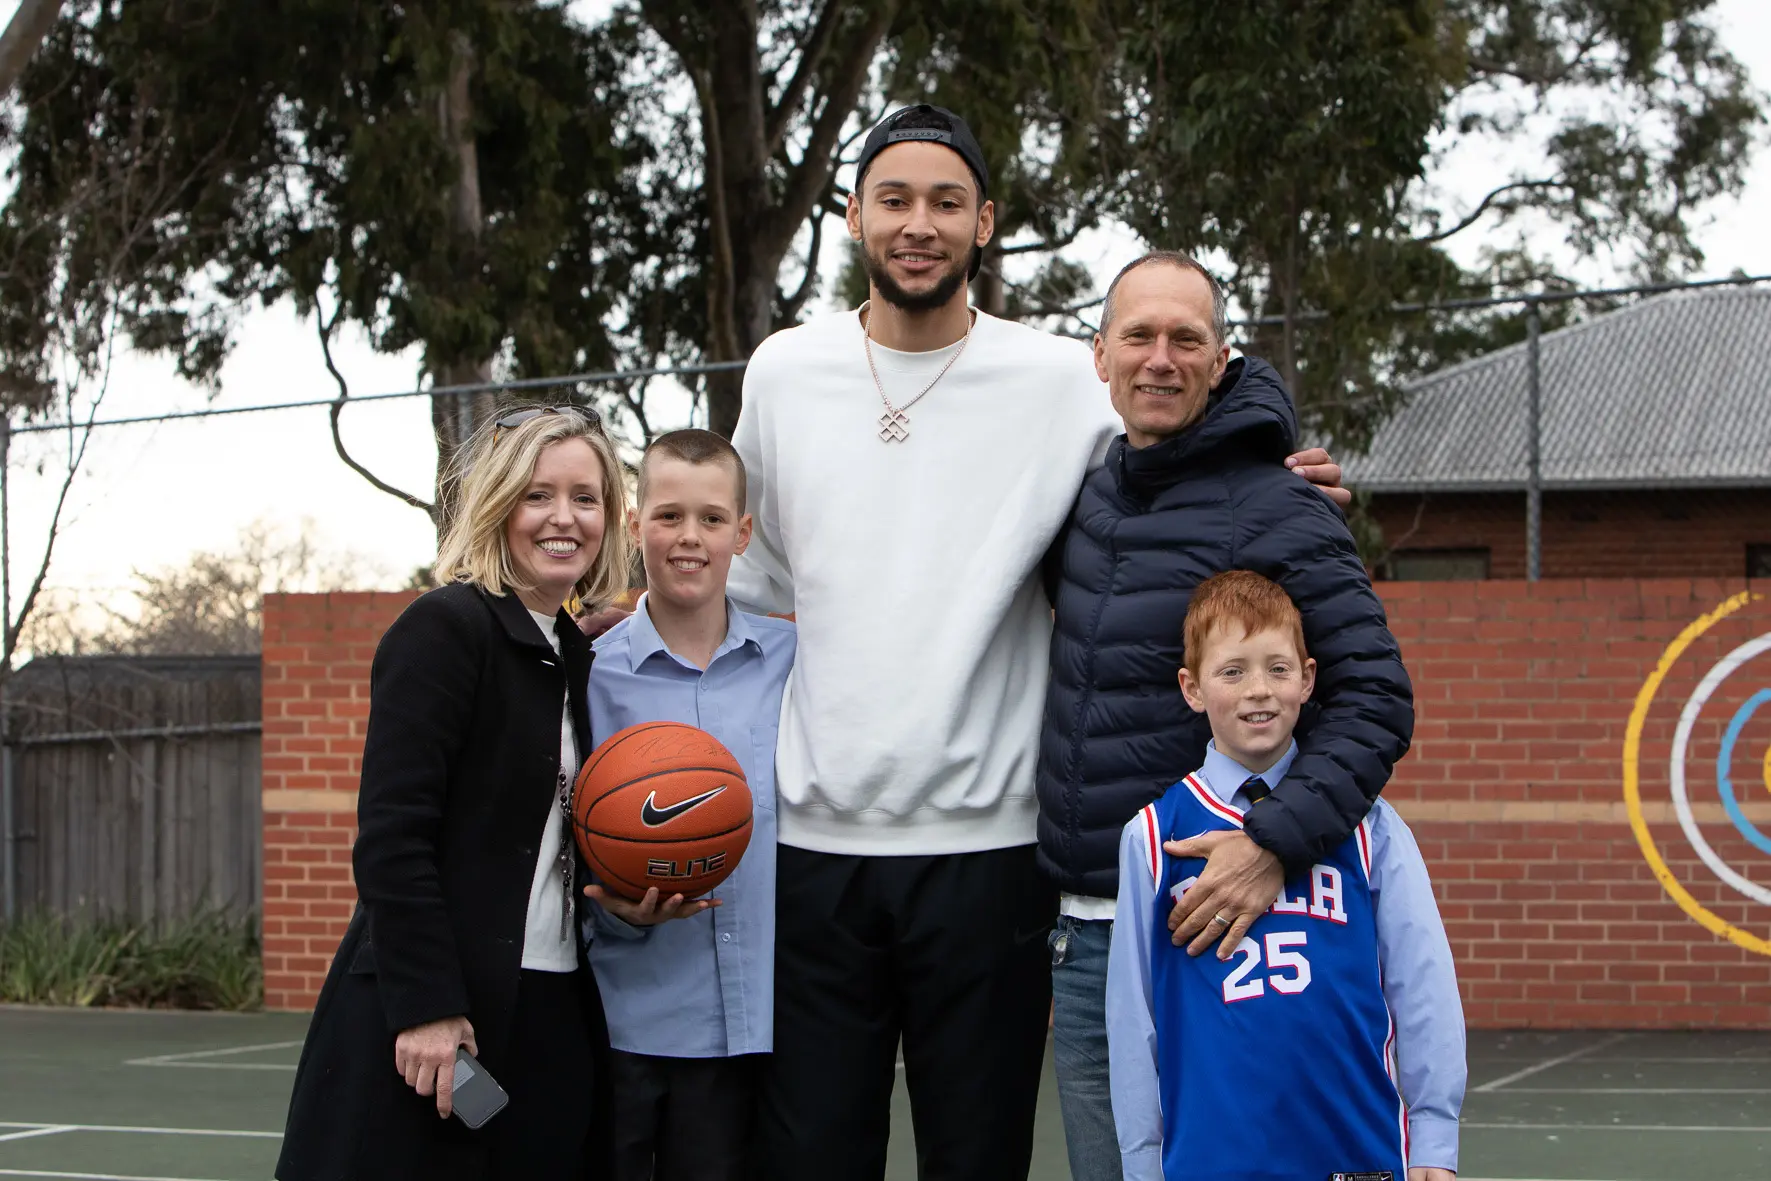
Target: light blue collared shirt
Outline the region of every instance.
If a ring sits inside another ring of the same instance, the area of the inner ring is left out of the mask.
[[[1410,1167],[1457,1168],[1458,1122],[1467,1074],[1463,1017],[1452,955],[1422,855],[1408,826],[1381,798],[1370,811],[1371,867],[1369,879],[1385,999],[1396,1022],[1396,1050],[1402,1095],[1409,1112]],[[1120,887],[1109,959],[1106,1001],[1111,1100],[1122,1156],[1124,1181],[1163,1181],[1161,1157],[1163,1137],[1151,987],[1150,960],[1155,889],[1143,832],[1136,817],[1121,834]],[[1217,799],[1245,811],[1251,802],[1241,788],[1251,773],[1212,744],[1198,777]],[[1278,763],[1260,775],[1270,789],[1278,786],[1298,751],[1295,742]],[[1234,1063],[1226,1063],[1226,1080],[1233,1080]],[[1284,1119],[1272,1112],[1255,1118]]]
[[[643,595],[633,615],[599,638],[588,686],[591,727],[598,741],[641,721],[671,721],[697,726],[728,747],[744,771],[755,803],[749,847],[730,877],[707,896],[723,903],[691,918],[636,929],[593,905],[588,958],[597,978],[613,1049],[664,1057],[726,1057],[772,1050],[776,837],[775,750],[782,695],[795,656],[797,634],[793,622],[743,613],[727,601],[728,632],[705,671],[671,653],[658,633]]]

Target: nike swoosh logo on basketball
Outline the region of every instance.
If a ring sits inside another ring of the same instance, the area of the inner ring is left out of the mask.
[[[659,827],[705,803],[726,791],[729,785],[723,785],[707,792],[664,808],[658,808],[655,803],[656,791],[649,794],[641,807],[641,823],[648,827]]]

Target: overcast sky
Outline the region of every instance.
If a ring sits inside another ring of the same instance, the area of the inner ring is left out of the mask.
[[[115,601],[128,587],[132,570],[173,566],[195,551],[226,549],[246,524],[264,520],[294,536],[307,520],[323,549],[361,555],[365,586],[399,584],[433,555],[434,537],[427,517],[366,484],[334,456],[325,409],[311,408],[100,430],[93,440],[72,491],[49,582],[93,601]],[[301,401],[334,396],[311,323],[301,323],[286,304],[245,318],[214,400],[175,378],[166,363],[130,355],[118,356],[100,417]],[[345,414],[345,436],[354,454],[389,482],[427,495],[436,458],[424,398],[351,407]],[[1717,206],[1700,236],[1708,274],[1771,273],[1771,155],[1761,150],[1743,195]],[[37,434],[16,438],[10,472],[14,596],[36,566],[66,440]],[[1771,6],[1760,0],[1723,0],[1718,9],[1727,45],[1749,65],[1760,90],[1771,90]],[[356,335],[334,350],[354,394],[410,389],[417,375],[417,357],[378,356]],[[1438,177],[1460,212],[1486,191],[1499,166],[1493,161],[1454,150]],[[1125,235],[1096,234],[1079,245],[1073,255],[1105,278],[1137,249]],[[841,255],[826,244],[825,270],[832,275]],[[1471,235],[1458,253],[1466,256],[1481,240]],[[10,16],[14,3],[0,0],[0,20]],[[687,425],[663,418],[658,427]]]

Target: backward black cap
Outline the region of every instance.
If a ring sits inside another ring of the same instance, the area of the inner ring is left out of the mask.
[[[977,181],[980,205],[988,196],[988,171],[980,145],[964,120],[947,109],[924,103],[901,108],[885,118],[870,132],[864,143],[857,162],[855,189],[859,195],[866,175],[874,159],[887,148],[903,142],[931,142],[947,147],[961,157]],[[981,253],[975,249],[967,277],[975,278],[981,262]]]

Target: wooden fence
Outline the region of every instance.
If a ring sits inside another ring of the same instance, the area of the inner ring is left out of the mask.
[[[27,665],[8,686],[9,746],[0,822],[6,859],[0,871],[10,913],[99,913],[141,920],[178,918],[208,907],[257,912],[262,899],[258,663],[256,658],[104,658],[56,658]]]

